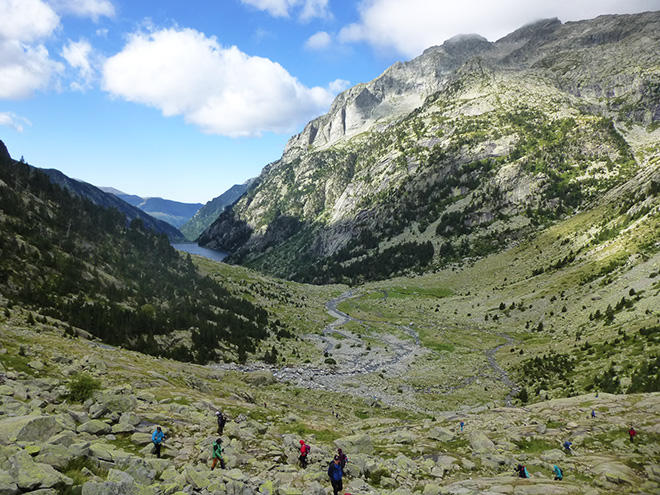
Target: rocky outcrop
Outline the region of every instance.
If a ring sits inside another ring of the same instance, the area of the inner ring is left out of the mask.
[[[412,61],[396,64],[372,81],[358,85],[338,95],[328,113],[310,122],[301,133],[290,139],[281,159],[267,166],[241,199],[224,212],[199,238],[200,245],[232,253],[226,261],[250,265],[278,276],[312,283],[377,277],[372,273],[387,263],[380,259],[386,249],[416,250],[409,243],[420,238],[433,244],[432,261],[440,264],[463,248],[471,258],[490,246],[495,250],[527,235],[538,221],[534,211],[557,217],[586,207],[634,175],[638,165],[625,129],[648,126],[659,120],[658,82],[660,14],[652,12],[627,16],[603,16],[593,20],[561,24],[556,18],[529,25],[493,43],[478,36],[461,36],[429,49]],[[646,138],[657,144],[658,137],[651,132]],[[386,268],[384,277],[395,273]]]

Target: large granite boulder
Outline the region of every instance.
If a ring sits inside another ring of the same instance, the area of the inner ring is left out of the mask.
[[[493,442],[481,431],[472,431],[469,436],[469,440],[472,447],[473,451],[477,453],[481,453],[488,452],[494,450],[495,446]]]
[[[52,466],[45,464],[34,462],[29,453],[25,451],[20,451],[13,455],[8,461],[9,467],[8,471],[16,485],[23,491],[31,491],[40,488],[48,488],[69,486],[73,485],[73,480],[56,471]]]
[[[372,454],[374,451],[374,446],[371,437],[365,434],[358,434],[340,438],[334,441],[335,446],[341,449],[349,455],[352,453],[357,453]]]
[[[0,420],[0,444],[12,444],[16,442],[44,442],[54,435],[59,433],[66,428],[56,416],[18,416]]]

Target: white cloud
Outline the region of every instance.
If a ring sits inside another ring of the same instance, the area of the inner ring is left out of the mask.
[[[9,40],[24,42],[31,42],[46,37],[50,36],[59,24],[59,18],[50,6],[40,0],[0,0],[0,41]]]
[[[166,116],[182,115],[187,122],[197,125],[205,132],[235,137],[258,135],[263,132],[290,132],[327,108],[334,95],[330,90],[318,87],[310,88],[304,86],[277,63],[265,58],[249,56],[235,47],[222,48],[216,40],[194,30],[171,28],[147,34],[138,32],[132,36],[123,51],[107,60],[103,68],[104,89],[117,97],[158,108]]]
[[[320,31],[313,35],[307,40],[305,44],[306,48],[313,50],[321,50],[326,48],[331,44],[332,38],[329,33],[324,31]]]
[[[71,83],[71,88],[74,90],[83,91],[90,88],[95,74],[92,64],[93,49],[91,44],[86,40],[82,40],[75,42],[69,40],[68,44],[62,48],[61,55],[73,69],[77,70],[79,80]]]
[[[81,17],[87,17],[91,18],[96,22],[101,16],[110,17],[114,17],[115,13],[115,9],[113,3],[108,0],[50,0],[50,2],[59,13],[70,14]]]
[[[549,2],[534,2],[527,0],[463,0],[459,2],[448,0],[365,0],[359,5],[360,21],[343,28],[339,35],[340,40],[346,42],[366,42],[377,48],[394,49],[401,54],[411,57],[421,54],[423,50],[431,46],[441,44],[446,40],[458,34],[476,33],[494,41],[525,24],[544,18],[557,17],[564,21],[592,18],[602,14],[639,12],[660,9],[660,0],[556,0]]]
[[[300,14],[300,19],[304,21],[309,20],[313,18],[327,18],[332,17],[328,8],[328,0],[306,0],[303,5],[302,10]]]
[[[35,46],[28,46],[15,41],[5,41],[0,43],[0,99],[20,99],[30,97],[34,91],[45,89],[49,84],[51,77],[62,69],[62,65],[51,60],[47,50],[43,45]]]
[[[286,18],[290,17],[292,9],[298,10],[300,19],[306,21],[316,17],[321,18],[326,18],[331,17],[328,7],[328,0],[241,0],[242,3],[267,12],[274,17],[282,17]]]
[[[31,125],[30,121],[11,112],[0,112],[0,125],[9,127],[19,132],[23,132],[23,125]]]

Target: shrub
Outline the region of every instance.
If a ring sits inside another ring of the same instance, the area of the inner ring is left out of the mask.
[[[83,402],[92,397],[94,392],[101,389],[101,382],[85,374],[80,374],[67,383],[67,387],[69,391],[68,396],[69,399],[76,402]]]

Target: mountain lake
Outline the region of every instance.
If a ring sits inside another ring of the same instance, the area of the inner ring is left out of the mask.
[[[192,254],[200,255],[216,261],[222,261],[229,253],[222,252],[209,249],[201,247],[194,243],[172,243],[171,245],[176,249],[182,251]]]

